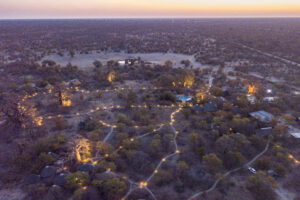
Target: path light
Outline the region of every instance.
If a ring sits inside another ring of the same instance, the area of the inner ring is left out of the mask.
[[[163,157],[162,162],[165,162],[166,160],[166,158],[164,158]]]
[[[179,133],[179,131],[176,131],[176,135],[180,134]]]
[[[158,130],[154,129],[153,128],[153,132],[156,132]]]
[[[90,111],[91,113],[95,111],[93,110],[92,108]]]
[[[139,128],[136,124],[136,126],[133,127],[137,129]]]
[[[131,138],[130,141],[133,142],[134,140],[134,138]]]
[[[141,188],[141,189],[145,187],[147,187],[148,183],[146,182],[140,182],[139,184],[139,188]]]
[[[52,116],[49,116],[46,118],[51,119],[52,119]]]
[[[154,173],[157,174],[158,172],[158,170],[155,170]]]
[[[122,149],[123,147],[124,146],[119,146],[119,149]]]
[[[94,164],[92,165],[97,165],[98,162],[96,161],[91,162]]]
[[[178,150],[176,150],[175,153],[178,154],[181,152]]]
[[[115,125],[111,126],[114,128],[117,128],[117,126]]]
[[[96,110],[100,110],[100,107],[97,107]]]
[[[106,158],[109,157],[109,154],[106,153],[105,156]]]
[[[86,190],[87,188],[87,186],[85,186],[84,185],[83,190]]]
[[[76,115],[79,116],[81,114],[77,112]]]
[[[111,168],[107,168],[106,172],[107,170],[107,172],[111,172]]]

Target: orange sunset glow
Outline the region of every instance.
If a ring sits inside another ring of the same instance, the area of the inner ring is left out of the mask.
[[[242,1],[232,0],[213,0],[209,1],[199,0],[188,0],[184,1],[176,0],[153,0],[149,1],[143,0],[112,0],[108,1],[100,0],[53,0],[55,1],[45,0],[41,1],[35,0],[13,0],[9,1],[0,1],[0,17],[3,18],[84,18],[127,17],[261,17],[271,17],[275,16],[282,17],[291,17],[300,16],[300,1],[294,0],[246,0]]]

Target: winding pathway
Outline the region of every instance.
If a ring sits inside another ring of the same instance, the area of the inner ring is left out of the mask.
[[[213,191],[216,187],[220,181],[232,173],[237,171],[245,167],[249,167],[251,165],[260,157],[268,150],[270,141],[268,141],[266,145],[266,146],[263,151],[258,154],[252,159],[241,167],[236,168],[227,172],[217,179],[213,185],[208,189],[203,191],[198,192],[190,197],[189,196],[188,200],[192,200],[195,199],[200,196],[204,193],[207,193]]]

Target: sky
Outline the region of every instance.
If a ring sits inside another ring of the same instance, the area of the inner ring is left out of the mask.
[[[0,19],[17,19],[21,18],[25,19],[52,18],[138,18],[142,17],[149,18],[153,17],[157,18],[166,17],[248,17],[300,17],[300,0],[0,0]]]

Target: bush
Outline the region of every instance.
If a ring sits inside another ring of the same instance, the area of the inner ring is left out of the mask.
[[[54,163],[55,162],[55,158],[50,155],[45,153],[46,152],[42,152],[37,159],[35,163],[32,168],[32,172],[37,173],[39,173],[42,169],[43,168],[47,165],[50,165]]]
[[[25,153],[23,154],[15,155],[12,159],[12,163],[16,169],[20,171],[28,169],[31,166],[32,162],[32,158],[29,154]]]
[[[43,196],[44,198],[48,189],[46,186],[47,185],[42,184],[38,186],[31,184],[33,185],[28,185],[26,189],[29,195],[32,199],[43,199]]]

